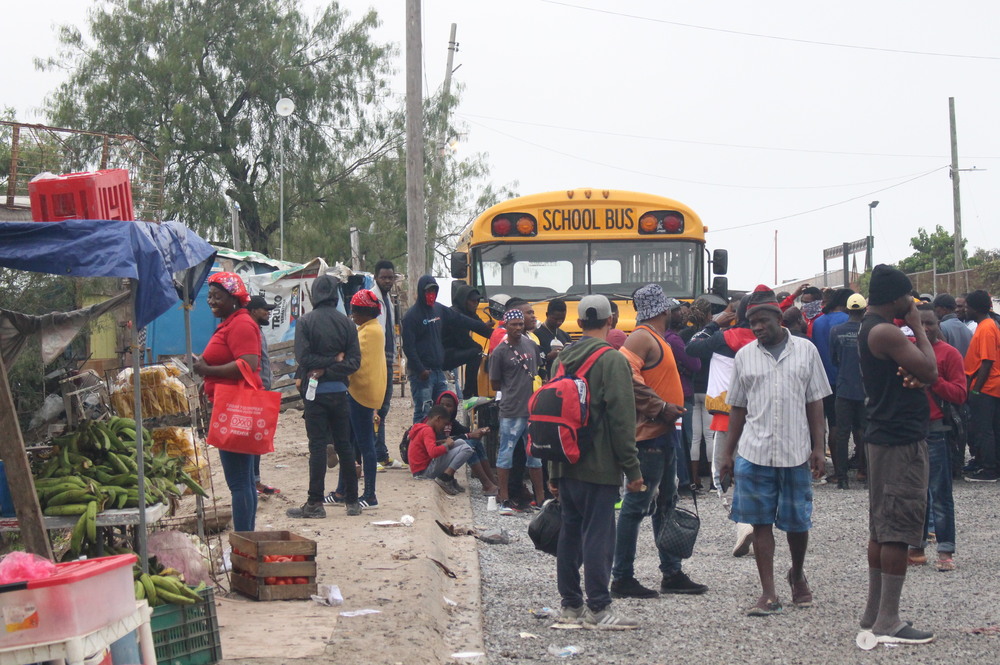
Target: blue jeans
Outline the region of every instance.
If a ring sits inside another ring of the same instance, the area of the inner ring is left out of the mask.
[[[429,370],[429,377],[422,381],[417,373],[409,375],[409,379],[413,404],[413,424],[423,421],[434,402],[447,388],[443,370]]]
[[[511,469],[513,465],[514,450],[519,445],[525,446],[525,435],[528,423],[528,417],[509,418],[500,417],[500,436],[496,467],[500,469]],[[525,459],[525,469],[542,468],[541,460],[526,454]]]
[[[254,531],[257,505],[257,495],[254,478],[254,455],[220,450],[219,452],[226,482],[231,493],[232,501],[233,529],[238,532]]]
[[[385,440],[385,427],[387,415],[389,411],[394,388],[394,380],[393,357],[387,354],[387,377],[386,392],[384,397],[382,406],[378,409],[378,414],[380,418],[380,426],[376,434],[375,443],[376,457],[379,462],[388,460],[390,456]]]
[[[945,432],[930,432],[927,439],[929,462],[929,474],[927,515],[924,528],[924,544],[926,544],[929,528],[933,524],[937,542],[937,552],[954,553],[956,536],[954,505],[952,490],[952,478],[950,460],[950,449]]]
[[[616,579],[628,579],[634,577],[634,562],[640,525],[644,517],[649,514],[651,502],[659,487],[655,510],[652,515],[654,542],[661,527],[663,518],[676,505],[676,467],[675,442],[678,437],[674,429],[654,439],[638,443],[639,459],[642,477],[647,488],[645,492],[627,492],[624,496],[618,520],[612,576]],[[658,549],[660,569],[665,579],[681,571],[681,559]]]
[[[369,500],[376,497],[376,469],[377,465],[374,427],[373,423],[374,409],[363,406],[349,396],[349,410],[352,432],[361,454],[364,479],[364,492],[362,498]]]

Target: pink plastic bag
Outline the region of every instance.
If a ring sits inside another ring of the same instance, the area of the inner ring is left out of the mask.
[[[57,571],[56,565],[44,557],[21,551],[14,551],[0,559],[0,584],[5,584],[46,578],[54,575]]]

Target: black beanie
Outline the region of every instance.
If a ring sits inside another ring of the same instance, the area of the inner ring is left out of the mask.
[[[889,304],[912,290],[912,284],[908,277],[901,271],[885,264],[878,264],[873,270],[870,281],[869,290],[869,305],[877,306]]]

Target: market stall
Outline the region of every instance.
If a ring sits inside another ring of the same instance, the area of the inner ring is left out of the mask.
[[[150,223],[96,220],[71,220],[61,222],[31,223],[0,223],[0,267],[78,277],[115,277],[128,279],[132,311],[131,350],[133,375],[139,377],[142,353],[137,332],[180,300],[191,302],[206,279],[215,257],[215,249],[179,222]],[[13,432],[14,436],[0,438],[0,457],[5,461],[19,525],[27,550],[51,558],[51,551],[41,510],[17,421],[4,363],[0,358],[0,431]],[[147,566],[145,484],[143,447],[146,443],[141,426],[135,429],[138,492],[137,529],[140,561],[145,571]],[[142,422],[141,381],[134,381],[135,420]]]

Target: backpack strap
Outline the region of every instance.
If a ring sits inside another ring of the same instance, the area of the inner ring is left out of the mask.
[[[577,376],[585,376],[601,356],[607,352],[613,350],[613,347],[609,345],[604,345],[592,352],[586,359],[574,372]],[[565,365],[561,363],[555,377],[560,377],[565,375]]]

